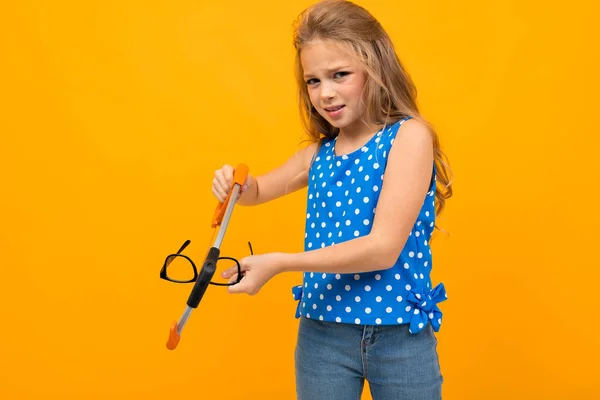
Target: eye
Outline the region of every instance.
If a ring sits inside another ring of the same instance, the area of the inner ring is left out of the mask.
[[[351,73],[344,71],[339,71],[334,74],[334,79],[340,79],[344,77],[345,76],[349,75]]]
[[[315,84],[319,82],[318,79],[312,78],[314,79],[310,79],[306,81],[306,84],[310,86]]]

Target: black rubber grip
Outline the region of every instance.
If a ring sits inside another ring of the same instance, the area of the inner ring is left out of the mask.
[[[187,305],[192,308],[197,308],[216,270],[216,264],[220,254],[220,249],[213,247],[211,247],[202,267],[198,278],[187,301]]]

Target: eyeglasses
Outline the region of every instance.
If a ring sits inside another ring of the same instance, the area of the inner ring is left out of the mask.
[[[167,256],[160,272],[160,278],[175,283],[192,283],[197,281],[199,276],[197,267],[191,258],[184,254],[181,254],[192,241],[186,240],[177,252]],[[215,267],[216,270],[227,270],[230,266],[224,267],[222,261],[219,266],[219,261],[226,260],[233,261],[237,267],[237,279],[233,282],[227,282],[210,281],[207,283],[218,286],[231,286],[240,282],[243,277],[241,271],[241,267],[239,261],[232,257],[218,257]],[[248,242],[250,254],[253,255],[252,244]],[[214,247],[211,251],[215,251]],[[169,270],[169,265],[172,268]]]

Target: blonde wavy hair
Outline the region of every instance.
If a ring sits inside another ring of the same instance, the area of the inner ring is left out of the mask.
[[[446,199],[452,197],[451,171],[447,158],[441,148],[438,136],[431,124],[423,119],[419,112],[416,102],[416,87],[398,57],[391,39],[377,20],[364,8],[346,0],[323,0],[313,5],[302,12],[294,23],[293,42],[296,51],[295,66],[295,73],[298,89],[301,122],[311,142],[319,142],[324,138],[329,139],[338,135],[339,129],[332,126],[316,110],[312,105],[304,79],[300,55],[304,46],[314,40],[329,40],[341,45],[360,62],[367,76],[365,87],[368,113],[375,125],[391,125],[404,117],[409,116],[424,123],[431,131],[434,147],[434,159],[437,171],[436,198],[436,215],[440,214],[444,208]]]

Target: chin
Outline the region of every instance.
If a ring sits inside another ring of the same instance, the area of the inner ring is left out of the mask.
[[[347,122],[345,118],[344,118],[337,120],[332,120],[326,117],[324,117],[330,125],[331,125],[335,128],[341,129],[345,128],[351,124]]]
[[[347,121],[343,121],[337,120],[339,121],[329,121],[332,126],[341,130],[345,129],[349,127],[353,124],[354,121],[349,122]]]

